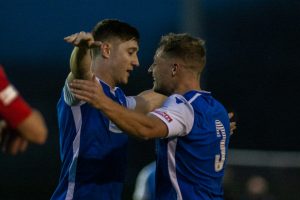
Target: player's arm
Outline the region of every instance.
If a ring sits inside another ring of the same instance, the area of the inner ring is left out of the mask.
[[[15,155],[26,150],[28,143],[29,142],[22,137],[21,137],[18,131],[7,126],[7,124],[4,120],[0,120],[0,147],[2,152],[5,153],[9,153],[13,155]]]
[[[158,93],[154,92],[151,88],[151,90],[146,90],[134,97],[136,102],[136,104],[134,110],[145,114],[150,112],[157,108],[161,107],[163,103],[166,99],[167,97]],[[234,114],[233,112],[229,112],[228,115],[230,120],[230,135],[232,135],[235,131],[237,127],[237,124],[235,120],[234,122]]]
[[[124,107],[114,102],[106,96],[103,92],[102,88],[95,79],[92,81],[87,81],[77,79],[70,83],[71,92],[72,91],[76,98],[88,102],[98,109],[102,111],[120,128],[129,134],[143,139],[156,138],[166,137],[168,134],[168,128],[166,124],[162,120],[155,116],[151,114],[147,115],[127,109]]]
[[[91,48],[100,48],[102,43],[99,41],[94,41],[94,39],[91,33],[81,32],[68,36],[63,39],[68,43],[73,44],[74,48],[70,57],[70,72],[67,78],[66,85],[65,83],[64,90],[64,97],[67,104],[71,106],[76,105],[80,102],[79,100],[75,98],[69,90],[69,88],[68,83],[72,81],[72,80],[76,78],[81,79],[90,80],[92,76],[91,66],[92,60]]]
[[[0,66],[0,114],[2,118],[6,121],[11,128],[15,129],[19,132],[21,136],[28,140],[28,141],[40,144],[44,143],[46,139],[47,135],[47,129],[42,116],[38,111],[31,108],[27,103],[20,95],[16,89],[11,85],[5,74],[4,69]]]
[[[17,131],[25,138],[29,141],[39,144],[41,144],[45,143],[47,136],[47,130],[44,119],[40,112],[38,110],[34,109],[32,109],[32,111],[30,115],[21,122],[20,123],[16,128]]]
[[[130,110],[116,103],[109,99],[110,98],[105,97],[105,100],[101,103],[101,107],[97,108],[104,112],[107,117],[116,124],[119,128],[132,135],[143,139],[158,138],[162,138],[168,136],[168,129],[165,123],[157,117],[151,114],[146,115],[135,111]]]
[[[70,35],[64,38],[65,41],[73,45],[74,47],[70,59],[70,73],[67,78],[68,82],[69,82],[76,78],[81,79],[90,79],[92,75],[91,68],[91,59],[92,61],[91,54],[90,47],[89,47],[94,41],[93,37],[91,33],[81,32]]]
[[[167,97],[158,93],[154,92],[151,88],[151,90],[146,90],[140,93],[139,95],[135,96],[134,96],[136,103],[136,105],[134,109],[135,111],[140,112],[145,114],[148,113],[161,106],[166,99]]]

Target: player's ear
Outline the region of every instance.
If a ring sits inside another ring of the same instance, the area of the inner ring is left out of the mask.
[[[101,55],[105,58],[109,58],[110,52],[110,48],[111,48],[110,44],[106,43],[102,43],[101,48],[100,46],[101,50]]]
[[[178,64],[174,63],[172,66],[171,71],[172,69],[172,76],[175,76],[176,72],[177,74],[178,68]]]

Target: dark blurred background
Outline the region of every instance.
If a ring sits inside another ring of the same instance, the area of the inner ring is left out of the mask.
[[[130,83],[126,86],[121,86],[127,95],[134,95],[151,87],[152,81],[146,71],[152,62],[154,52],[161,35],[171,32],[186,32],[205,39],[207,50],[207,65],[201,80],[202,88],[208,90],[225,105],[228,111],[235,111],[238,128],[236,134],[231,138],[230,150],[260,150],[264,152],[296,152],[300,152],[298,125],[300,121],[299,112],[299,82],[300,32],[300,0],[243,0],[239,1],[209,0],[161,0],[143,1],[135,0],[129,1],[113,0],[109,1],[93,0],[77,0],[73,1],[45,0],[13,0],[0,2],[0,63],[4,65],[10,79],[28,102],[42,112],[46,119],[49,130],[48,142],[43,146],[31,145],[26,153],[14,157],[0,154],[0,200],[28,199],[35,200],[49,199],[58,181],[60,171],[59,142],[56,114],[56,104],[69,69],[69,57],[73,47],[63,41],[64,37],[79,31],[90,31],[97,22],[106,18],[116,18],[129,23],[139,29],[141,36],[140,55],[140,67],[130,77]],[[295,186],[300,169],[291,164],[285,167],[260,166],[259,170],[251,166],[248,170],[235,163],[238,184],[232,186],[237,195],[242,193],[246,178],[255,171],[269,179],[271,188],[278,199],[300,199],[300,195]],[[143,141],[133,138],[129,142],[129,161],[127,181],[124,192],[124,199],[131,199],[135,179],[139,170],[155,158],[153,141]],[[281,178],[291,178],[282,186]]]

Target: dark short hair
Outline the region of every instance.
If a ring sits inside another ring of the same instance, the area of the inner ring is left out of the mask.
[[[135,41],[139,42],[139,33],[137,29],[130,25],[124,22],[114,19],[106,19],[97,23],[95,27],[93,28],[92,33],[95,40],[100,41],[106,41],[113,38],[118,38],[122,41],[128,41],[132,39],[137,40]]]
[[[169,33],[168,35],[162,36],[159,45],[158,49],[162,49],[163,55],[169,57],[182,59],[189,67],[193,68],[197,71],[202,71],[205,65],[206,61],[206,55],[205,44],[204,40],[203,40],[199,38],[193,37],[186,33],[177,34],[173,33]]]

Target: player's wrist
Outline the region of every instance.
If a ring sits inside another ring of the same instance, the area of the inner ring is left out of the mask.
[[[103,95],[99,95],[99,96],[94,104],[95,107],[100,110],[105,111],[110,109],[111,108],[110,103],[111,103],[109,98],[107,96]]]

